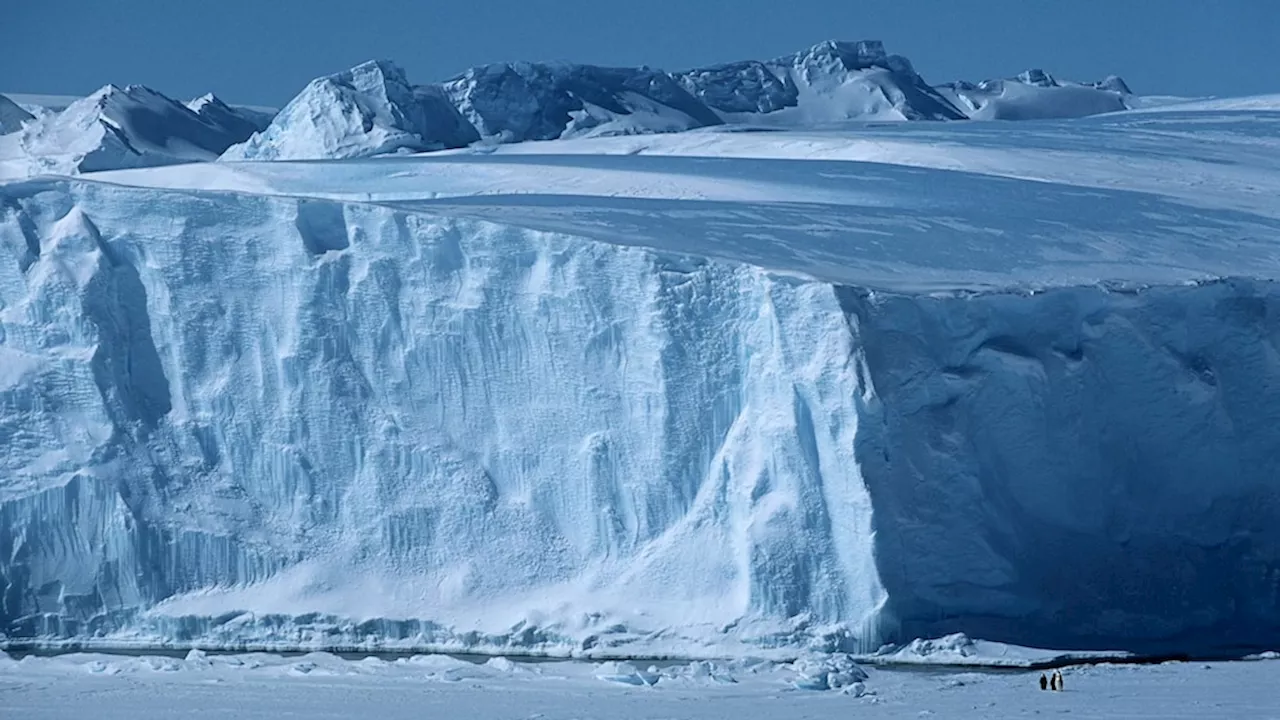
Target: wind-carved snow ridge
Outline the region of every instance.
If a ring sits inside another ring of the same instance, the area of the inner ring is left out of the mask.
[[[735,645],[874,649],[871,621],[884,598],[872,561],[869,501],[854,452],[860,382],[858,349],[830,285],[771,277],[759,269],[492,225],[313,201],[160,193],[90,185],[40,184],[16,187],[4,219],[0,285],[4,358],[0,400],[6,481],[0,489],[0,623],[9,637],[116,635],[219,640],[235,634],[286,643],[406,638],[445,647],[531,646],[551,652],[718,654]]]

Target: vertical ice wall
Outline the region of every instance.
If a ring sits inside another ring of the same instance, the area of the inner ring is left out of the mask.
[[[1113,292],[1098,288],[1067,288],[1040,293],[926,298],[844,291],[842,300],[860,331],[876,396],[860,421],[858,451],[875,509],[877,561],[889,598],[883,620],[893,636],[908,638],[962,631],[981,637],[1049,647],[1125,648],[1151,652],[1253,648],[1280,642],[1280,337],[1280,288],[1270,281],[1231,280],[1202,285]]]
[[[43,182],[5,187],[0,227],[0,625],[11,636],[149,633],[169,639],[344,643],[403,638],[459,647],[594,648],[715,655],[736,643],[857,647],[954,631],[1025,644],[1187,650],[1280,641],[1280,295],[1271,282],[1241,280],[1128,293],[1094,288],[936,297],[873,293],[778,276],[757,268],[484,223],[324,202]]]
[[[39,183],[9,188],[0,233],[0,442],[5,448],[0,497],[0,618],[9,635],[120,633],[136,627],[216,634],[245,610],[276,624],[392,620],[378,629],[464,643],[541,641],[585,644],[634,641],[638,633],[658,631],[669,652],[711,646],[727,637],[771,643],[802,643],[839,625],[861,628],[884,600],[871,555],[869,501],[854,453],[860,357],[831,286],[776,278],[756,269],[495,226],[320,202]],[[235,632],[276,632],[240,618]]]

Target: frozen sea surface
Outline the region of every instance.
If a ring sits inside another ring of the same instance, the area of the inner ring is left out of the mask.
[[[937,718],[941,719],[1038,717],[1267,720],[1280,717],[1274,683],[1280,664],[1276,661],[1147,665],[1104,665],[1064,668],[1064,692],[1040,692],[1037,672],[971,672],[866,669],[866,679],[835,690],[800,689],[792,666],[750,662],[674,665],[617,676],[617,664],[561,663],[517,663],[498,658],[481,665],[443,656],[420,656],[389,662],[373,658],[351,661],[320,653],[290,658],[268,655],[165,657],[129,657],[85,654],[15,661],[0,657],[0,701],[6,718],[92,718],[102,720],[178,717],[254,719],[375,717],[382,719],[467,716],[470,720],[609,718],[615,720],[662,718]]]

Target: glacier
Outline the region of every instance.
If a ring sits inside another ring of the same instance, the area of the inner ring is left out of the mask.
[[[1280,641],[1280,435],[1280,314],[1279,109],[1263,99],[1012,125],[902,123],[851,130],[756,132],[719,124],[676,134],[590,137],[501,145],[347,160],[192,163],[0,183],[0,629],[6,642],[301,648],[384,647],[571,655],[708,657],[856,650],[954,633],[1028,646],[1156,652],[1241,652]],[[369,141],[399,143],[389,106],[354,78],[330,86],[343,107],[372,122]]]

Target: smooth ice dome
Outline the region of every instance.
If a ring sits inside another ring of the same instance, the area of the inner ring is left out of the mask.
[[[224,647],[405,647],[496,652],[704,657],[862,650],[950,634],[1027,646],[1163,652],[1259,650],[1280,640],[1280,440],[1272,430],[1280,418],[1280,217],[1273,137],[1280,115],[1259,100],[1036,124],[900,123],[816,132],[705,132],[572,139],[348,161],[198,163],[0,185],[0,629],[13,641],[143,642]],[[365,76],[388,101],[350,111],[376,120],[360,143],[404,136],[413,90],[377,66]],[[880,55],[835,49],[807,77],[816,83]],[[853,688],[844,668],[817,665],[796,676],[802,685]],[[909,657],[965,655],[969,642],[954,641],[907,645]],[[328,83],[339,96],[365,79]]]

